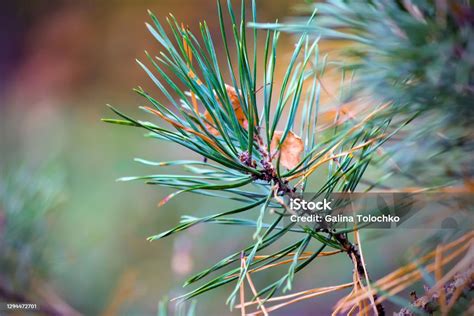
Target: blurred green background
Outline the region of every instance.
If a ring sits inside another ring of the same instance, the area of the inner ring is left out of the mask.
[[[144,57],[144,49],[157,54],[160,48],[145,28],[144,22],[149,20],[146,9],[152,10],[161,19],[171,12],[195,30],[199,21],[206,19],[212,31],[219,31],[215,1],[165,0],[78,1],[56,0],[2,2],[0,37],[2,48],[0,52],[0,164],[2,180],[17,177],[17,171],[25,170],[22,179],[34,188],[41,185],[40,178],[49,179],[51,172],[62,174],[61,182],[56,184],[60,202],[46,217],[37,220],[46,222],[45,240],[33,246],[42,252],[47,267],[42,271],[34,271],[41,288],[48,287],[67,305],[84,315],[155,315],[158,301],[166,296],[172,297],[185,293],[180,284],[189,276],[247,244],[253,234],[251,229],[245,234],[240,230],[214,226],[201,226],[178,236],[151,243],[145,238],[175,225],[182,214],[206,214],[208,209],[220,207],[215,201],[187,194],[158,209],[157,204],[171,190],[140,184],[115,182],[117,177],[152,173],[151,169],[133,162],[134,156],[156,161],[182,158],[189,153],[173,145],[143,138],[141,131],[103,124],[100,118],[113,116],[104,105],[109,103],[128,113],[143,117],[137,108],[143,101],[130,90],[139,84],[152,93],[159,94],[134,60]],[[351,263],[335,257],[320,259],[325,265],[303,271],[296,279],[296,290],[342,283],[351,279]],[[394,254],[401,253],[408,241],[390,239],[368,261],[374,278],[382,275],[381,266],[386,271],[398,264]],[[198,297],[197,315],[238,315],[238,311],[230,312],[224,303],[231,287],[226,287]],[[329,314],[333,304],[340,295],[332,295],[290,306],[274,315],[300,315]],[[281,20],[293,14],[292,6],[304,1],[277,0],[258,0],[259,21]],[[293,38],[284,34],[281,44],[283,61],[291,53]],[[5,285],[11,277],[5,267],[1,267],[0,274]],[[18,235],[19,250],[26,246]],[[266,279],[273,280],[277,274],[265,274]],[[373,245],[369,242],[366,247],[369,254]],[[29,295],[32,290],[27,286],[24,294]],[[37,269],[34,261],[29,269]]]

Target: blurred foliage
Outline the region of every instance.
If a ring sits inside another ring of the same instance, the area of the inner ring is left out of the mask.
[[[359,44],[350,47],[347,52],[350,57],[355,57],[353,62],[349,61],[345,66],[357,71],[358,85],[372,95],[393,103],[397,110],[409,111],[439,109],[446,120],[456,126],[470,124],[474,117],[472,102],[474,94],[474,11],[467,1],[415,1],[377,1],[370,4],[360,1],[334,2],[319,6],[319,11],[323,16],[320,26],[332,30],[341,28],[352,37],[356,37]]]
[[[51,245],[48,235],[53,214],[64,198],[64,174],[57,168],[47,166],[34,171],[29,167],[8,168],[2,165],[0,172],[0,277],[2,285],[11,291],[15,291],[19,293],[28,292],[32,279],[40,277],[47,278],[51,268],[50,257]]]
[[[472,122],[474,115],[472,104],[474,97],[474,45],[472,39],[474,35],[474,11],[470,1],[459,0],[451,1],[410,0],[406,1],[386,1],[331,0],[312,5],[317,11],[315,22],[310,25],[300,24],[272,25],[260,24],[259,27],[273,28],[291,31],[309,31],[327,39],[351,42],[343,49],[345,58],[339,67],[356,72],[356,93],[365,92],[372,97],[390,102],[396,111],[409,112],[436,109],[440,110],[446,122],[455,126],[468,125]]]

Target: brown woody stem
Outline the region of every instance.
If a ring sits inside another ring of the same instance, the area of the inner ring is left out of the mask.
[[[352,244],[348,239],[346,234],[335,234],[334,237],[343,247],[345,251],[353,262],[356,268],[358,274],[361,280],[365,278],[365,271],[361,256],[359,251],[356,245]],[[380,303],[376,303],[375,307],[379,316],[385,316],[385,311],[383,305]],[[378,298],[377,294],[372,294],[373,300],[375,303]],[[369,278],[368,276],[367,274],[367,278]]]

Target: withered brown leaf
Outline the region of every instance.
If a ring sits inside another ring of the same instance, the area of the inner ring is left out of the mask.
[[[294,133],[290,131],[281,145],[279,153],[280,157],[280,164],[289,170],[294,169],[301,160],[301,155],[304,150],[304,145],[302,139]],[[277,149],[283,135],[283,131],[275,131],[273,138],[270,145],[271,150],[272,154]]]

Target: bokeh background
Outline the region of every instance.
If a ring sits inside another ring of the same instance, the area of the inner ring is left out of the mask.
[[[32,189],[31,215],[36,212],[35,189],[50,187],[55,193],[53,210],[31,222],[18,221],[17,226],[28,230],[31,225],[41,225],[40,235],[23,240],[24,234],[15,235],[16,249],[10,255],[24,257],[25,269],[34,276],[34,286],[27,279],[22,294],[51,302],[69,312],[73,310],[86,315],[154,315],[160,300],[185,293],[181,285],[187,277],[245,245],[253,233],[226,227],[197,227],[183,234],[152,243],[146,242],[146,237],[174,226],[183,214],[206,214],[206,210],[222,206],[213,201],[186,194],[159,209],[156,204],[171,191],[138,183],[115,182],[118,177],[151,173],[151,169],[133,162],[134,156],[156,161],[182,158],[186,153],[176,146],[143,138],[141,131],[104,124],[99,119],[112,116],[105,104],[111,104],[132,115],[143,116],[137,109],[143,100],[130,90],[139,84],[152,93],[158,93],[144,73],[135,62],[135,58],[144,58],[144,49],[157,54],[160,48],[144,26],[149,8],[162,20],[170,11],[194,30],[199,21],[206,19],[212,31],[218,31],[215,1],[179,0],[108,0],[82,1],[50,0],[32,1],[2,1],[0,14],[0,164],[2,181],[13,183],[3,198],[21,204],[24,196],[13,194],[18,186]],[[337,258],[323,258],[321,266],[303,271],[296,279],[295,290],[347,282],[351,277],[351,263]],[[387,239],[381,249],[367,242],[368,262],[374,279],[399,264],[398,256],[410,241]],[[199,297],[197,304],[197,315],[238,315],[238,311],[230,312],[224,303],[232,287],[223,287]],[[293,305],[274,315],[329,315],[332,305],[343,293]],[[304,1],[276,0],[258,0],[259,21],[281,20],[294,14],[293,6]],[[25,274],[14,267],[1,266],[0,273],[1,284],[10,289],[18,288],[12,272]],[[280,55],[283,61],[289,58],[294,41],[291,36],[283,35]],[[38,267],[30,248],[38,252],[44,267]],[[262,277],[273,280],[276,275],[270,273]]]

